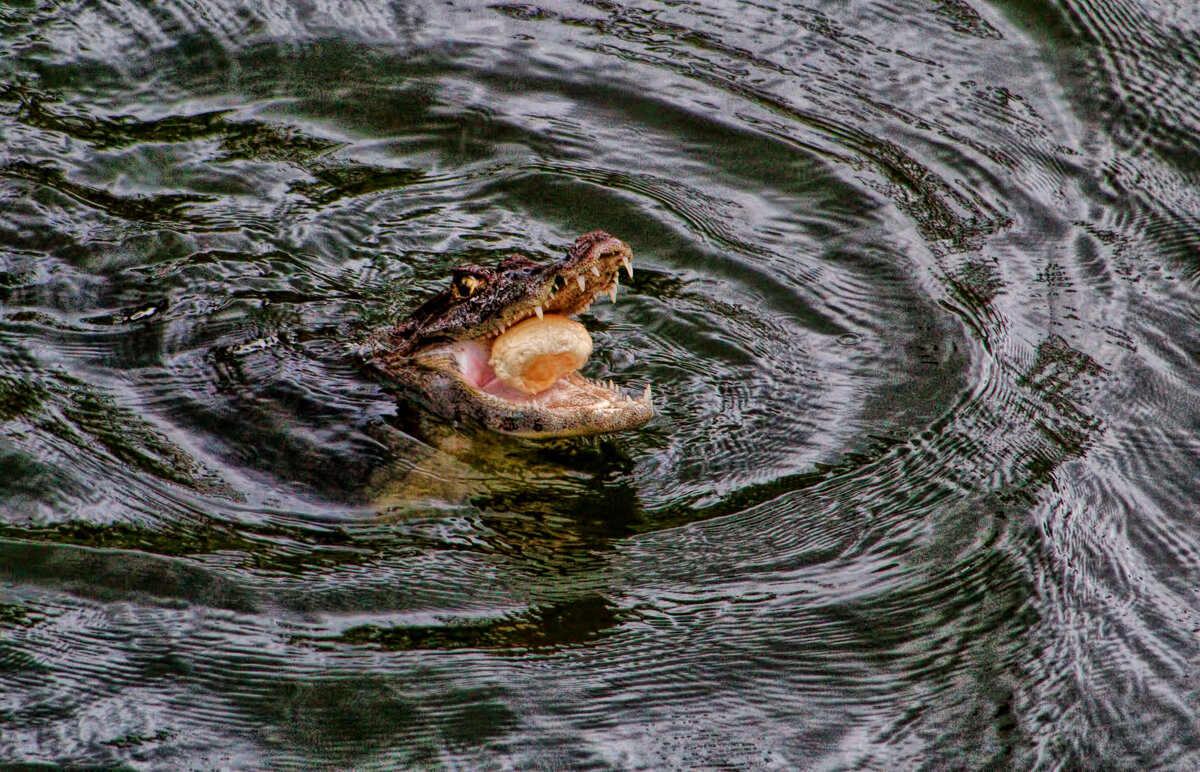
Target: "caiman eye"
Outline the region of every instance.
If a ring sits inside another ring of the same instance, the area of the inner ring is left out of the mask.
[[[455,278],[453,286],[456,295],[462,298],[468,298],[472,296],[480,290],[484,284],[483,280],[477,277],[469,275],[462,275]]]

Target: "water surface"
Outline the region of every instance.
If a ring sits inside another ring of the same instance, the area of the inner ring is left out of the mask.
[[[885,3],[577,2],[519,4],[142,2],[12,4],[0,18],[0,760],[140,769],[1194,769],[1200,766],[1197,581],[1200,577],[1200,381],[1197,325],[1200,231],[1200,29],[1188,7],[1148,2],[889,0]],[[355,345],[439,288],[453,266],[518,252],[548,260],[593,228],[614,232],[635,249],[635,278],[582,317],[597,343],[586,373],[638,390],[652,382],[659,414],[643,431],[537,444],[432,423],[397,401],[360,365]]]

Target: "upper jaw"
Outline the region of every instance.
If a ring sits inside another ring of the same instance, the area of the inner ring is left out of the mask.
[[[497,336],[510,327],[528,318],[548,313],[573,316],[583,312],[602,294],[607,294],[615,304],[621,267],[633,278],[632,251],[623,241],[603,232],[594,232],[578,238],[563,261],[543,267],[546,274],[538,283],[538,289],[502,313],[499,318],[466,337],[478,339]]]
[[[620,271],[623,267],[631,279],[633,275],[632,251],[622,240],[598,232],[579,239],[595,239],[584,242],[588,246],[576,260],[575,254],[569,254],[561,274],[564,284],[555,295],[552,310],[556,313],[571,315],[583,311],[602,293],[608,294],[615,304]]]

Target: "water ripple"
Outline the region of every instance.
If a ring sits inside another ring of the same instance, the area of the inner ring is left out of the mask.
[[[1196,483],[1195,208],[1195,22],[1178,8],[1149,4],[907,2],[841,8],[729,3],[315,4],[123,0],[1,10],[0,17],[0,388],[0,760],[73,766],[280,768],[1037,768],[1189,769],[1200,756],[1195,690]],[[632,243],[638,267],[617,298],[582,315],[597,344],[586,374],[656,391],[657,418],[637,434],[543,443],[509,440],[438,423],[390,397],[356,361],[355,344],[441,286],[450,267],[518,252],[546,260],[595,227]]]

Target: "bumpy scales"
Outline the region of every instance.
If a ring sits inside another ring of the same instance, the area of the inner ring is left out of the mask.
[[[492,343],[510,327],[533,316],[555,315],[568,318],[582,312],[603,292],[615,302],[619,270],[624,267],[632,277],[632,252],[624,242],[599,230],[579,237],[562,260],[543,265],[518,254],[507,256],[494,268],[467,265],[453,270],[450,285],[416,309],[406,321],[373,337],[367,358],[386,380],[434,413],[449,420],[470,422],[498,432],[531,437],[571,436],[612,432],[643,426],[654,415],[649,385],[639,397],[624,393],[619,387],[586,379],[570,370],[536,393],[511,387],[512,378],[499,378],[492,364]]]

